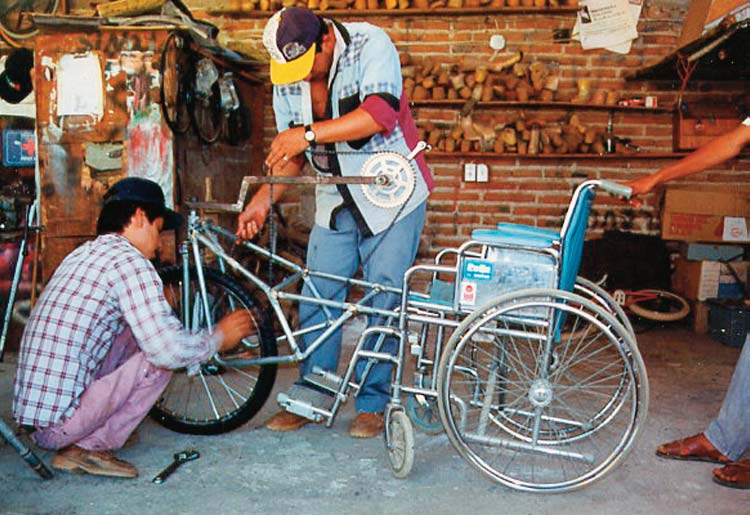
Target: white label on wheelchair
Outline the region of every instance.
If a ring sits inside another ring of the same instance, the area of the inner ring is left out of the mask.
[[[490,281],[493,277],[493,265],[491,262],[472,259],[466,259],[463,272],[463,278],[479,281]]]

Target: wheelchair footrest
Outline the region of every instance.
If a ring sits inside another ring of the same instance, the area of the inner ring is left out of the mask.
[[[285,393],[278,393],[277,401],[282,408],[289,412],[308,419],[314,422],[321,422],[329,418],[331,413],[327,410],[319,408],[307,401],[298,399],[294,399]]]

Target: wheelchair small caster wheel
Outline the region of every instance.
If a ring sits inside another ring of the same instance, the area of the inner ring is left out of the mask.
[[[387,415],[385,436],[386,442],[386,448],[389,462],[393,475],[397,478],[402,479],[408,476],[413,466],[414,458],[414,432],[412,424],[406,414],[400,410],[396,410]]]
[[[416,428],[423,433],[430,435],[436,435],[444,432],[444,427],[440,418],[436,399],[417,394],[415,395],[407,395],[405,403],[405,409],[411,421]]]

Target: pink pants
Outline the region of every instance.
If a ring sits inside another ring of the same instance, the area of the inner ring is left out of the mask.
[[[129,436],[145,417],[166,387],[172,375],[171,371],[155,367],[146,361],[145,356],[139,349],[130,329],[126,329],[113,343],[102,364],[96,379],[82,394],[79,406],[68,419],[61,423],[34,432],[32,437],[39,446],[46,449],[59,449],[72,445],[88,450],[111,450],[121,448]]]

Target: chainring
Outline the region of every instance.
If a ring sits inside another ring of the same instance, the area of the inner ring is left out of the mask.
[[[403,156],[395,152],[382,152],[372,156],[364,163],[361,173],[362,177],[377,177],[381,179],[371,184],[362,185],[362,192],[367,200],[377,207],[388,209],[398,207],[406,203],[412,194],[416,186],[416,172],[408,160]]]

